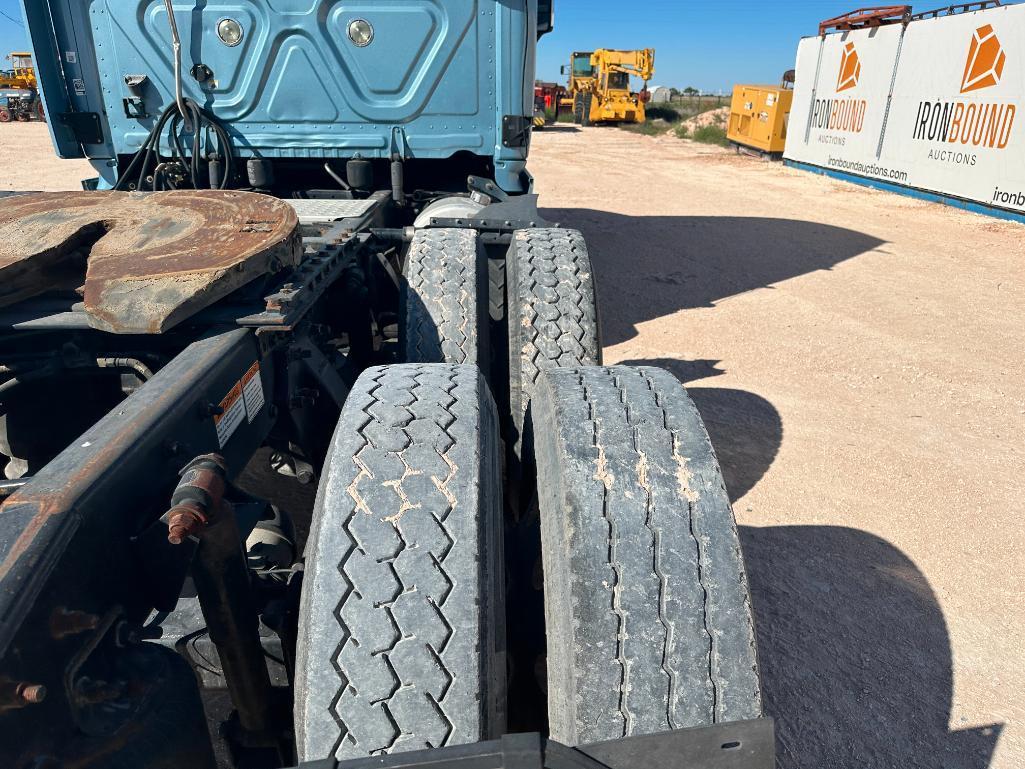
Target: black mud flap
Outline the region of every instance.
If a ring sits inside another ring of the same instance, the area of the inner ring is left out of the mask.
[[[773,721],[763,718],[633,737],[571,748],[542,737],[538,733],[507,735],[500,740],[340,762],[330,759],[303,763],[298,769],[450,769],[773,769],[775,764]]]

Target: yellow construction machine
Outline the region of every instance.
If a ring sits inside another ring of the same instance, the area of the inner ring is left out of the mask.
[[[573,52],[568,68],[562,67],[563,74],[568,74],[568,95],[560,104],[573,108],[574,123],[585,125],[626,122],[645,123],[645,103],[648,97],[647,82],[654,73],[654,48],[637,50],[598,49],[591,52]],[[630,92],[630,76],[639,77],[645,85],[639,93]]]
[[[0,81],[7,87],[37,90],[37,82],[31,52],[12,52],[6,57],[11,63],[11,68],[0,70]]]
[[[45,120],[42,102],[39,97],[37,81],[30,52],[12,52],[7,58],[12,64],[10,69],[0,68],[0,123],[13,120],[26,121],[34,117],[41,120]]]

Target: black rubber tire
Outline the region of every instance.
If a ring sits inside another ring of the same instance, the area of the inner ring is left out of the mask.
[[[11,113],[8,108],[0,108],[0,123],[6,123],[10,122],[12,118]]]
[[[592,126],[591,113],[593,98],[593,94],[589,93],[583,94],[582,107],[581,125],[586,126]]]
[[[501,734],[505,723],[504,595],[502,591],[500,450],[495,407],[478,368],[469,365],[401,364],[367,369],[357,380],[342,410],[318,493],[308,545],[300,613],[295,704],[295,726],[300,760],[357,757],[481,741]]]
[[[488,247],[489,335],[488,344],[490,360],[490,372],[486,376],[493,396],[501,412],[508,411],[503,405],[508,403],[509,374],[508,333],[506,310],[506,282],[507,278],[506,249],[496,246]]]
[[[504,258],[490,258],[488,262],[489,276],[489,316],[492,322],[504,322],[506,318],[506,264]]]
[[[583,118],[583,93],[579,93],[574,96],[574,105],[573,120],[574,124],[581,125]]]
[[[545,371],[532,404],[534,422],[546,426],[535,434],[545,588],[550,736],[569,745],[699,725],[760,717],[762,712],[753,623],[745,571],[733,514],[715,455],[700,417],[682,385],[669,373],[658,368],[617,366]]]
[[[583,236],[579,231],[559,228],[535,228],[515,231],[507,256],[507,310],[509,342],[509,395],[511,422],[508,436],[514,465],[525,461],[524,423],[530,400],[542,371],[552,368],[601,364],[601,348],[595,290],[590,261]]]
[[[403,270],[404,284],[400,300],[400,345],[404,352],[404,361],[412,363],[468,363],[487,366],[486,342],[488,337],[487,315],[488,304],[486,259],[475,230],[454,228],[417,229],[408,250]]]

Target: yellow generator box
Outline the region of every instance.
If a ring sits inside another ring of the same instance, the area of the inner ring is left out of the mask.
[[[727,136],[731,142],[767,153],[784,153],[788,122],[794,91],[778,86],[754,85],[736,85],[733,92]]]

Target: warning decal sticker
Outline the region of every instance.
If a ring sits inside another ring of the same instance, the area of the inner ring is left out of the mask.
[[[222,449],[245,419],[252,423],[266,403],[263,388],[259,361],[255,361],[219,404],[220,413],[213,417],[219,444]]]
[[[237,382],[219,404],[222,413],[215,415],[214,419],[218,441],[221,448],[223,448],[242,422],[245,416],[245,407],[241,382]]]
[[[265,402],[259,363],[257,360],[243,376],[241,382],[244,401],[248,422],[252,422],[263,407]]]

